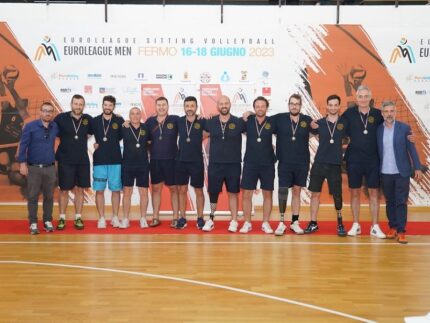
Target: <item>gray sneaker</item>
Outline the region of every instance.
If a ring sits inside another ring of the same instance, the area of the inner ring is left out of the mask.
[[[48,232],[53,232],[54,230],[54,226],[53,228],[52,222],[48,221],[47,220],[44,224],[45,231]]]
[[[32,223],[30,226],[30,233],[31,235],[35,235],[39,234],[39,229],[38,231],[37,223]]]

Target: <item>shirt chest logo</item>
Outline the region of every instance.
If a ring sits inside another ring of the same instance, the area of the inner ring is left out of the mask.
[[[267,130],[270,130],[271,128],[271,124],[269,123],[265,123],[267,124],[263,127]]]
[[[112,125],[112,127],[114,130],[118,129],[118,124],[114,122]]]
[[[375,122],[375,118],[373,116],[369,116],[368,119],[368,123],[373,124]]]
[[[201,126],[200,123],[195,123],[194,126],[195,129],[198,130],[202,127]]]
[[[230,123],[228,126],[228,127],[230,130],[234,130],[236,127],[237,126],[233,123]]]
[[[170,130],[174,128],[174,127],[173,123],[168,123],[167,125],[167,129],[169,129]]]
[[[82,121],[82,125],[87,126],[88,124],[88,119],[83,119]]]
[[[143,129],[141,129],[140,132],[140,136],[145,136],[146,135],[146,131]]]
[[[306,128],[307,126],[307,122],[306,121],[302,121],[301,120],[300,125],[302,128]]]
[[[344,125],[342,123],[338,123],[337,128],[337,130],[342,131],[344,129]]]

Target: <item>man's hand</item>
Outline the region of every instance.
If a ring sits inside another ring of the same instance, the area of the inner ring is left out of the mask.
[[[415,140],[416,138],[413,132],[411,132],[407,137],[407,138],[411,143],[415,143]]]
[[[310,125],[313,130],[314,128],[314,130],[319,128],[319,126],[316,121],[318,120],[314,119],[314,121],[313,119]]]
[[[99,144],[98,143],[94,143],[93,148],[94,146],[94,150],[97,150],[99,146]]]
[[[123,124],[122,123],[122,127],[127,128],[131,127],[130,126],[130,120],[125,120]]]
[[[246,123],[249,117],[250,116],[256,114],[251,111],[245,111],[242,116],[242,118]]]
[[[422,171],[420,170],[415,170],[414,177],[414,179],[418,182],[422,179],[423,175]]]
[[[28,168],[27,163],[20,163],[20,170],[19,170],[21,175],[26,176],[28,175]]]

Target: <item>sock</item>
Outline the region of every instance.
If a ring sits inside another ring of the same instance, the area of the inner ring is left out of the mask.
[[[292,219],[291,223],[295,223],[293,222],[298,221],[299,217],[298,213],[297,215],[292,215]]]
[[[61,214],[60,213],[59,218],[65,220],[66,218],[66,214]]]
[[[310,224],[317,225],[317,221],[312,221],[311,219]]]
[[[342,217],[341,212],[339,209],[337,212],[337,219],[338,225],[342,224]]]

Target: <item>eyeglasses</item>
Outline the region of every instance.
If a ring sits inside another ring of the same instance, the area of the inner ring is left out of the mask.
[[[301,106],[301,103],[288,103],[289,106]]]
[[[42,109],[41,112],[46,113],[54,113],[54,110],[48,110]]]

